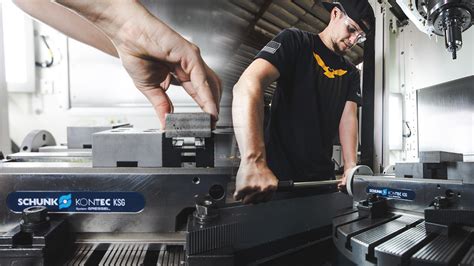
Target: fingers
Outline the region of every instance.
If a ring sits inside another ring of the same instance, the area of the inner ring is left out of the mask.
[[[193,98],[198,104],[202,110],[212,115],[216,121],[218,118],[218,109],[216,99],[213,94],[210,84],[215,82],[213,77],[211,82],[208,80],[206,68],[202,59],[198,55],[198,59],[194,61],[195,63],[192,67],[189,74],[190,80],[192,86],[192,90],[189,86],[185,87],[183,82],[183,86],[186,90]]]
[[[215,102],[217,106],[218,112],[220,108],[220,103],[222,95],[222,83],[220,79],[214,71],[205,64],[207,77],[210,82],[210,86],[212,94],[214,97]]]
[[[245,187],[241,189],[236,189],[233,196],[236,201],[242,200],[244,196],[248,194],[253,192],[253,189],[250,187]]]
[[[253,187],[248,186],[236,191],[234,194],[234,199],[238,201],[239,200],[243,200],[241,201],[245,204],[256,204],[269,201],[272,197],[276,189],[276,187],[275,186],[271,186],[267,187],[262,190],[262,188],[257,186]]]
[[[142,92],[150,102],[152,105],[160,121],[160,123],[163,130],[165,126],[165,115],[168,113],[172,113],[173,111],[173,106],[168,96],[165,92],[161,87],[157,87],[159,88],[153,88],[145,90],[141,90]]]
[[[345,193],[347,192],[346,183],[346,179],[344,176],[340,181],[342,182],[338,183],[337,188],[340,191]]]

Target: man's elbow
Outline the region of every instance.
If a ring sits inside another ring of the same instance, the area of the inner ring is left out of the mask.
[[[259,90],[258,82],[254,81],[253,82],[250,78],[242,76],[239,80],[234,86],[233,89],[233,95],[234,99],[251,98],[257,97],[261,94]]]

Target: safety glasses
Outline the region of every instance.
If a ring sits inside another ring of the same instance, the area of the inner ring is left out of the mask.
[[[346,25],[347,29],[347,30],[351,35],[356,37],[356,43],[363,43],[366,39],[366,34],[361,30],[357,30],[357,27],[352,23],[354,23],[347,14],[343,7],[341,3],[337,2],[333,2],[333,3],[338,5],[338,7],[342,12],[344,15],[344,24]]]

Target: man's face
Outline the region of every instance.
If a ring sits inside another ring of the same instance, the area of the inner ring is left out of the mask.
[[[334,49],[339,53],[344,54],[355,45],[359,42],[363,42],[365,39],[365,34],[358,24],[345,14],[338,9],[337,11],[332,40],[333,40]]]

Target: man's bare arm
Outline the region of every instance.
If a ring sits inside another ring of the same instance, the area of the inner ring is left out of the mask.
[[[279,72],[275,66],[263,59],[256,59],[244,72],[235,86],[233,90],[233,106],[232,111],[234,128],[236,137],[241,155],[241,162],[237,176],[236,185],[236,191],[234,196],[237,201],[242,199],[245,204],[259,202],[269,200],[277,187],[278,180],[267,166],[263,133],[263,119],[264,113],[263,90],[279,77]]]
[[[77,14],[68,9],[49,0],[13,0],[14,3],[26,13],[76,40],[80,41],[113,56],[118,57],[118,54],[112,42],[107,36],[91,23]]]
[[[176,79],[200,107],[204,111],[212,115],[215,123],[218,119],[219,105],[221,94],[221,83],[219,78],[206,64],[203,60],[198,47],[184,38],[148,11],[138,0],[103,0],[99,1],[91,0],[57,0],[56,3],[91,23],[108,38],[104,40],[109,47],[111,41],[124,66],[137,88],[145,95],[152,105],[160,120],[162,126],[164,126],[165,114],[173,111],[173,105],[166,92],[172,79]],[[82,28],[73,28],[68,26],[69,34],[74,35],[76,30],[81,32]],[[47,21],[54,21],[48,17],[52,14],[42,17]],[[78,19],[72,16],[66,16],[67,19]],[[24,1],[25,6],[32,3],[28,1]],[[61,24],[55,24],[51,26],[61,27]]]
[[[351,101],[347,101],[345,105],[339,126],[339,136],[342,148],[344,165],[344,175],[342,180],[341,185],[344,186],[346,181],[346,175],[349,170],[357,165],[357,154],[358,132],[357,103]]]

